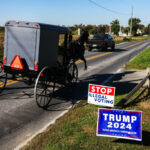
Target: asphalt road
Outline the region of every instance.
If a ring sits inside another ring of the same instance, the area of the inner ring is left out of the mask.
[[[0,150],[10,150],[21,147],[23,145],[34,136],[38,133],[44,130],[49,124],[54,123],[54,121],[68,111],[74,104],[80,100],[87,98],[88,83],[103,84],[103,85],[109,80],[113,80],[113,78],[122,66],[150,45],[150,40],[143,41],[126,43],[124,43],[116,46],[116,50],[112,53],[111,50],[103,51],[94,50],[91,52],[86,52],[85,54],[86,60],[87,58],[88,70],[83,72],[84,66],[82,62],[78,62],[79,74],[79,82],[72,85],[68,85],[67,87],[63,87],[59,88],[52,102],[46,110],[39,108],[33,98],[33,92],[34,84],[30,86],[24,83],[20,82],[15,83],[8,85],[4,91],[0,95]]]

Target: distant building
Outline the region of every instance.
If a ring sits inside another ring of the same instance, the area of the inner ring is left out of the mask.
[[[144,33],[139,29],[138,28],[136,34],[138,35],[142,35]]]

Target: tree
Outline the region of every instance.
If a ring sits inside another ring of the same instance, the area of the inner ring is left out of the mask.
[[[97,32],[97,28],[92,28],[94,29],[90,29],[89,32],[91,34],[96,34]]]
[[[141,20],[138,18],[132,18],[132,35],[135,36],[138,28],[139,28]],[[129,27],[131,24],[131,17],[128,22]]]
[[[98,25],[98,32],[101,33],[105,33],[106,29],[107,28],[103,25]]]
[[[148,29],[148,33],[150,36],[150,25],[149,23],[147,27]]]
[[[3,32],[4,32],[4,27],[0,27],[0,33]]]
[[[129,27],[123,27],[122,30],[124,34],[125,32],[128,36],[129,31],[130,31]]]
[[[117,19],[111,22],[111,32],[112,32],[116,35],[118,35],[120,28],[119,20]]]
[[[93,25],[86,25],[84,28],[84,30],[88,30],[88,31],[92,29],[93,27]]]
[[[144,34],[149,35],[150,35],[150,24],[147,25],[149,26],[144,27]]]

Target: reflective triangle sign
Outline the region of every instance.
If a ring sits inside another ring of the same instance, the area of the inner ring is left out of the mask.
[[[11,68],[17,70],[23,70],[24,66],[23,68],[23,64],[22,61],[19,55],[16,55],[13,60],[11,64]]]

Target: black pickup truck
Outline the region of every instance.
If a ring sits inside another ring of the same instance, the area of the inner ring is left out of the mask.
[[[93,48],[99,48],[97,49],[107,50],[108,47],[110,47],[113,52],[115,49],[115,43],[113,38],[108,34],[102,34],[98,33],[100,34],[94,34],[93,38],[91,40],[90,38],[87,45],[88,47],[88,51],[92,51]]]

